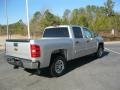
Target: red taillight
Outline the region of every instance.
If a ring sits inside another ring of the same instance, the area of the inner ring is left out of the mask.
[[[41,46],[33,44],[29,47],[31,47],[31,56],[32,58],[36,58],[41,56],[40,47]]]

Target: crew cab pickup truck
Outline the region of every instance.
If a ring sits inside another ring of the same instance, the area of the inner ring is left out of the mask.
[[[6,49],[6,55],[8,63],[9,63],[17,67],[22,67],[28,69],[34,69],[39,70],[42,68],[44,68],[49,67],[51,75],[56,77],[59,76],[63,75],[66,69],[67,62],[71,60],[85,56],[90,54],[94,54],[97,57],[101,57],[103,53],[104,49],[104,43],[102,37],[101,37],[97,35],[87,28],[86,27],[82,27],[75,25],[59,25],[57,26],[50,26],[46,28],[45,29],[42,38],[37,40],[29,39],[31,40],[24,40],[10,39],[6,40],[6,45],[5,43]]]

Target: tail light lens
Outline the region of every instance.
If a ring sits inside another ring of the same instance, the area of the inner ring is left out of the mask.
[[[31,52],[31,56],[32,58],[36,58],[41,56],[40,47],[39,45],[32,44],[31,46],[30,44]]]

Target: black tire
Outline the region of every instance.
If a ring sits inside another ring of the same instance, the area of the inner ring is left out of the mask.
[[[97,52],[95,54],[97,58],[101,58],[103,55],[104,51],[104,47],[101,45],[99,45]]]
[[[66,69],[66,59],[62,56],[56,55],[58,56],[54,56],[53,59],[52,57],[53,61],[50,67],[50,72],[52,77],[58,77],[64,74]]]
[[[41,70],[39,69],[37,69],[37,74],[40,75],[41,75]]]
[[[19,66],[15,65],[12,67],[15,69],[19,69]]]

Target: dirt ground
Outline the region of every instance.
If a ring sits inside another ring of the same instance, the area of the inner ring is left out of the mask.
[[[0,50],[3,50],[4,48],[4,46],[2,45],[0,45]]]
[[[7,36],[3,35],[5,36],[0,36],[0,50],[3,49],[4,49],[5,41],[7,38]],[[11,34],[10,39],[27,39],[27,36],[16,35],[12,35]]]

